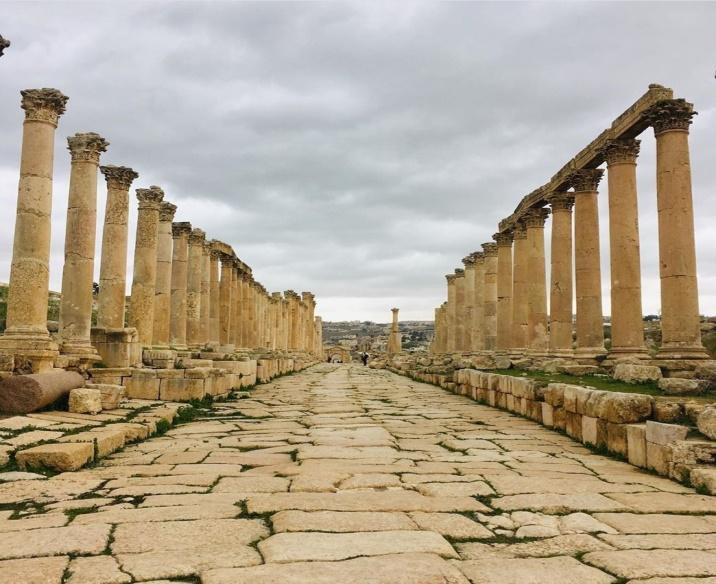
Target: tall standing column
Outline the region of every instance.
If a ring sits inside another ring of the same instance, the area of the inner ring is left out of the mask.
[[[527,331],[528,327],[528,277],[527,273],[528,263],[528,252],[527,231],[524,222],[516,222],[514,229],[513,279],[512,326],[512,337],[511,348],[516,355],[527,349],[528,339]]]
[[[638,210],[636,172],[636,160],[639,154],[640,142],[635,139],[611,140],[603,150],[607,165],[608,188],[611,288],[611,346],[608,357],[613,360],[626,356],[648,358],[644,337],[641,290],[640,246],[638,220]]]
[[[173,238],[172,255],[171,297],[170,340],[172,347],[181,350],[187,350],[187,297],[188,275],[188,240],[193,228],[189,222],[177,222],[172,224],[172,234]]]
[[[322,324],[322,318],[319,316],[315,316],[315,329],[316,333],[315,352],[316,357],[322,360],[323,358]]]
[[[7,306],[7,327],[0,341],[0,352],[22,356],[32,362],[33,372],[39,372],[51,368],[58,349],[49,334],[47,327],[47,315],[49,291],[49,271],[54,139],[59,117],[64,113],[68,98],[56,89],[32,89],[22,91],[22,108],[25,112],[13,249]]]
[[[447,337],[446,349],[449,354],[457,350],[457,331],[456,322],[457,318],[456,305],[456,298],[455,273],[446,275],[448,292],[447,290]]]
[[[699,359],[708,358],[701,341],[698,299],[690,157],[688,140],[689,128],[694,113],[692,104],[679,99],[661,102],[653,107],[648,116],[656,135],[657,199],[659,235],[659,248],[662,316],[661,320],[662,340],[658,355],[660,359]]]
[[[125,327],[126,279],[129,200],[129,188],[138,175],[132,168],[108,165],[99,167],[107,182],[107,196],[105,210],[101,256],[97,321],[98,327],[114,329],[120,329]]]
[[[527,320],[528,326],[528,350],[534,354],[539,355],[546,354],[548,349],[548,331],[546,289],[546,276],[544,242],[544,224],[549,212],[546,208],[530,209],[525,218],[525,222],[527,229],[527,243],[528,251],[527,266],[528,316]]]
[[[492,238],[496,241],[497,247],[497,322],[495,347],[497,351],[504,352],[511,348],[512,328],[512,250],[513,235],[512,230],[494,234]]]
[[[246,271],[241,271],[239,281],[241,298],[239,307],[240,311],[240,347],[251,348],[253,345],[251,336],[253,316],[253,284],[251,274]]]
[[[153,343],[154,347],[168,348],[170,341],[171,302],[173,246],[173,220],[177,207],[169,202],[163,201],[160,208],[157,247],[157,262],[154,304]]]
[[[473,337],[474,331],[473,327],[474,317],[475,285],[475,259],[473,255],[469,255],[462,259],[464,267],[464,307],[463,312],[464,316],[463,335],[463,350],[470,353],[473,349]]]
[[[200,328],[201,344],[205,345],[209,343],[210,329],[210,270],[211,262],[210,257],[211,245],[209,241],[205,241],[202,251],[201,282],[201,296],[200,319]]]
[[[237,347],[247,347],[246,340],[246,322],[247,316],[245,307],[247,296],[247,289],[246,274],[241,270],[239,261],[235,260],[232,272],[232,307],[231,342]]]
[[[486,328],[485,321],[485,256],[483,252],[474,252],[470,255],[474,258],[475,273],[474,271],[474,300],[473,321],[472,325],[473,331],[472,339],[473,343],[472,351],[484,351],[486,346],[485,341]]]
[[[485,259],[484,294],[484,349],[488,351],[494,351],[496,347],[497,323],[497,275],[498,249],[496,243],[486,243],[482,244]]]
[[[129,325],[137,330],[139,345],[145,347],[151,346],[153,333],[154,311],[154,300],[156,280],[157,245],[160,208],[164,195],[163,190],[155,185],[147,189],[137,189],[136,193],[139,201],[139,208],[135,244],[133,281],[130,300]]]
[[[188,275],[187,280],[187,344],[192,348],[200,347],[202,343],[201,330],[201,304],[202,296],[201,291],[203,268],[203,251],[205,239],[205,232],[199,229],[194,228],[189,237]]]
[[[233,265],[233,258],[226,254],[221,254],[221,275],[219,296],[220,308],[219,341],[221,346],[231,350],[233,343],[233,339],[231,335],[232,327],[232,321],[233,303],[237,300],[234,296],[236,285],[236,278],[232,277]]]
[[[314,339],[314,330],[315,308],[316,304],[314,295],[310,292],[302,292],[302,296],[306,304],[305,327],[304,325],[305,335],[305,346],[304,350],[309,353],[311,353],[313,349]]]
[[[219,263],[221,252],[212,244],[210,251],[210,287],[209,294],[210,298],[209,335],[209,344],[216,347],[220,344],[220,295],[219,272]]]
[[[558,192],[551,195],[548,200],[552,210],[550,311],[550,326],[549,349],[551,355],[568,357],[573,355],[572,343],[573,313],[572,256],[572,209],[574,202],[574,197],[572,193],[564,192]]]
[[[466,324],[465,319],[465,274],[463,268],[456,268],[454,281],[455,289],[455,351],[460,352],[466,351],[464,343],[464,333]]]
[[[84,133],[68,137],[68,144],[71,155],[71,168],[66,228],[59,329],[61,341],[61,352],[90,362],[101,360],[90,339],[93,298],[93,283],[96,230],[97,176],[100,154],[106,150],[108,142],[96,133]]]
[[[576,335],[577,339],[576,358],[593,359],[606,353],[604,345],[603,320],[601,290],[601,277],[597,188],[603,174],[602,169],[582,169],[575,172],[571,178],[575,199],[574,211],[575,237],[575,280],[576,302]]]
[[[388,346],[388,354],[396,354],[401,352],[402,348],[402,341],[399,329],[399,308],[391,308],[392,316],[392,320]]]

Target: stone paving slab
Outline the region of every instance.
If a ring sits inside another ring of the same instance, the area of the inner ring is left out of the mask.
[[[711,584],[716,575],[716,499],[596,453],[530,421],[393,374],[359,366],[323,364],[261,386],[237,400],[217,403],[207,415],[140,443],[131,443],[89,468],[50,477],[0,481],[0,582],[58,584],[192,583],[371,584],[537,584],[630,582],[634,584]],[[53,432],[55,422],[41,418],[37,432]]]

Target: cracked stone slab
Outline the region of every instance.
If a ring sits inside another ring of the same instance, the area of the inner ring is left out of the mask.
[[[416,523],[404,513],[398,512],[344,512],[322,511],[311,512],[297,511],[282,511],[271,516],[271,521],[275,532],[290,532],[313,531],[344,533],[370,531],[380,531],[413,530],[417,529]]]
[[[616,582],[616,578],[597,569],[583,564],[573,558],[566,556],[559,557],[519,559],[493,558],[465,561],[458,564],[459,568],[469,579],[472,584],[573,584],[577,581],[581,584],[608,584]]]
[[[686,550],[673,550],[660,549],[656,550],[622,550],[587,553],[583,558],[584,562],[603,569],[623,578],[681,577],[716,576],[716,554],[708,551]]]

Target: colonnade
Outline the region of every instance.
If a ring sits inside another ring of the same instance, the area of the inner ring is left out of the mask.
[[[138,211],[131,290],[128,307],[126,301],[130,187],[139,175],[130,167],[99,164],[110,143],[96,133],[80,133],[68,138],[71,166],[58,337],[52,337],[47,329],[54,136],[60,118],[69,99],[56,89],[22,90],[22,107],[25,112],[16,219],[5,332],[0,338],[0,352],[29,364],[35,373],[76,361],[89,365],[102,359],[107,366],[135,366],[129,351],[103,353],[110,337],[138,347],[141,361],[141,349],[212,350],[231,352],[244,349],[306,352],[321,355],[321,319],[315,316],[315,296],[309,292],[268,293],[228,244],[207,238],[205,232],[187,222],[174,222],[177,206],[167,201],[162,187],[137,188]],[[107,191],[96,303],[96,327],[92,327],[98,169],[105,176]]]
[[[647,93],[555,175],[550,182],[526,196],[512,215],[500,223],[493,240],[463,259],[464,266],[447,275],[447,301],[435,310],[434,353],[485,353],[572,358],[582,363],[613,362],[622,357],[649,359],[668,369],[690,369],[700,360],[708,358],[700,337],[691,176],[688,138],[694,112],[692,104],[673,97],[672,90],[653,84]],[[635,137],[652,126],[656,141],[656,153],[662,340],[657,356],[650,356],[645,343],[642,314],[640,251],[636,170],[640,141]],[[599,190],[605,171],[607,176],[611,290],[611,348],[605,349],[598,202]],[[547,283],[544,226],[551,214],[549,287]]]

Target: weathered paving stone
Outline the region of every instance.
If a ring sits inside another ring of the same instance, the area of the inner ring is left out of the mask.
[[[494,537],[492,532],[477,522],[463,515],[458,514],[440,513],[429,513],[417,512],[410,514],[410,518],[417,524],[420,529],[434,531],[444,536],[454,539],[484,539]]]
[[[219,480],[212,490],[215,493],[267,493],[288,491],[290,480],[278,477],[226,477]]]
[[[499,509],[510,510],[526,509],[550,513],[564,513],[572,511],[584,511],[588,512],[628,510],[628,507],[600,494],[562,494],[538,493],[534,494],[515,495],[496,498],[492,500],[491,505]]]
[[[648,533],[659,534],[698,533],[716,533],[716,516],[702,516],[667,514],[644,514],[622,513],[595,513],[594,518],[613,527],[621,533],[628,534],[644,534]]]
[[[432,553],[448,558],[456,558],[457,554],[450,544],[438,533],[422,531],[384,531],[380,532],[346,533],[280,533],[260,542],[258,546],[261,553],[267,563],[275,562],[280,563],[308,561],[334,561],[358,557],[400,553]]]
[[[62,577],[69,562],[69,558],[65,556],[58,556],[54,557],[47,557],[27,559],[20,559],[0,561],[0,584],[53,584],[61,582]]]
[[[598,552],[592,552],[585,555],[582,560],[589,564],[603,569],[623,578],[680,577],[712,576],[716,575],[716,554],[707,551],[685,550],[671,550],[660,549],[656,550],[625,550]]]
[[[29,537],[27,532],[16,531],[3,534],[0,538],[0,559],[24,558],[65,554],[100,554],[105,548],[109,537],[110,525],[101,524],[88,526],[74,526],[34,529]]]
[[[491,558],[461,562],[458,566],[468,578],[472,584],[524,584],[528,582],[532,584],[573,584],[577,581],[581,584],[609,584],[617,579],[599,570],[585,565],[573,558],[565,556],[535,559],[517,559]]]
[[[132,582],[132,578],[127,573],[122,572],[117,562],[113,557],[105,555],[90,557],[79,557],[72,560],[69,566],[70,577],[66,584],[123,584]]]
[[[271,521],[275,532],[290,532],[313,531],[344,533],[368,531],[380,531],[413,530],[418,529],[417,524],[406,513],[390,512],[344,512],[322,511],[313,512],[295,511],[282,511],[271,516]]]
[[[711,533],[707,534],[652,534],[630,535],[617,535],[605,534],[601,536],[601,539],[617,549],[682,549],[705,550],[716,550],[716,533]]]

